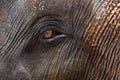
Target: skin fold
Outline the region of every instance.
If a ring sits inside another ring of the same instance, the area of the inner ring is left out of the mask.
[[[0,80],[120,80],[120,0],[0,0]],[[49,34],[44,38],[45,32]]]

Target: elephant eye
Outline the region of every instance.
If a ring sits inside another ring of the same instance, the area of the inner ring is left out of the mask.
[[[63,33],[61,33],[58,31],[51,29],[47,29],[49,30],[46,30],[43,34],[42,38],[45,39],[50,39],[62,34]]]
[[[48,43],[53,43],[51,42],[57,43],[59,41],[63,40],[63,38],[65,38],[67,36],[64,32],[64,31],[58,28],[56,28],[53,26],[47,26],[50,28],[44,29],[44,31],[42,33],[41,38],[43,42]]]

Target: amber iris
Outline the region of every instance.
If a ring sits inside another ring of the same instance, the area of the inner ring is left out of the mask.
[[[48,39],[53,37],[53,33],[54,34],[52,30],[48,30],[44,32],[43,37],[44,39]]]

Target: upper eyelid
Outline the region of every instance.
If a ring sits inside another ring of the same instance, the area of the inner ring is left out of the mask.
[[[42,23],[42,26],[41,27],[47,26],[50,25],[59,25],[63,22],[61,20],[56,18],[50,17],[43,17],[45,18],[40,18],[37,22],[37,23],[39,27]],[[40,25],[39,25],[39,24],[40,24]]]
[[[48,20],[50,21],[45,21],[43,22],[44,26],[54,25],[55,26],[59,26],[61,24],[57,21],[52,21]]]
[[[62,28],[55,25],[46,25],[48,26],[44,26],[44,27],[40,29],[40,34],[42,34],[47,30],[49,29],[54,30],[60,32],[64,34],[65,33],[63,28],[62,30]]]
[[[61,20],[51,17],[50,17],[46,16],[48,17],[44,17],[33,19],[35,20],[31,23],[30,28],[32,31],[36,31],[36,32],[44,27],[50,25],[54,25],[52,24],[57,25],[61,25],[58,23],[61,23]]]
[[[49,19],[48,20],[44,20],[46,21],[40,22],[43,24],[39,30],[42,31],[42,29],[54,28],[55,29],[60,29],[64,31],[63,27],[64,27],[60,20],[58,20],[54,19],[56,20],[51,19],[53,20]]]

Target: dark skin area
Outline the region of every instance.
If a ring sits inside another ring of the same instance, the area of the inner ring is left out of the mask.
[[[120,12],[119,1],[117,0],[116,1],[108,0],[104,1],[100,0],[1,0],[0,3],[0,61],[0,79],[7,80],[119,80],[119,75],[120,75],[119,71],[120,67],[119,68],[120,58],[120,46],[119,48],[120,42],[120,21],[119,23],[120,18],[119,14]]]

